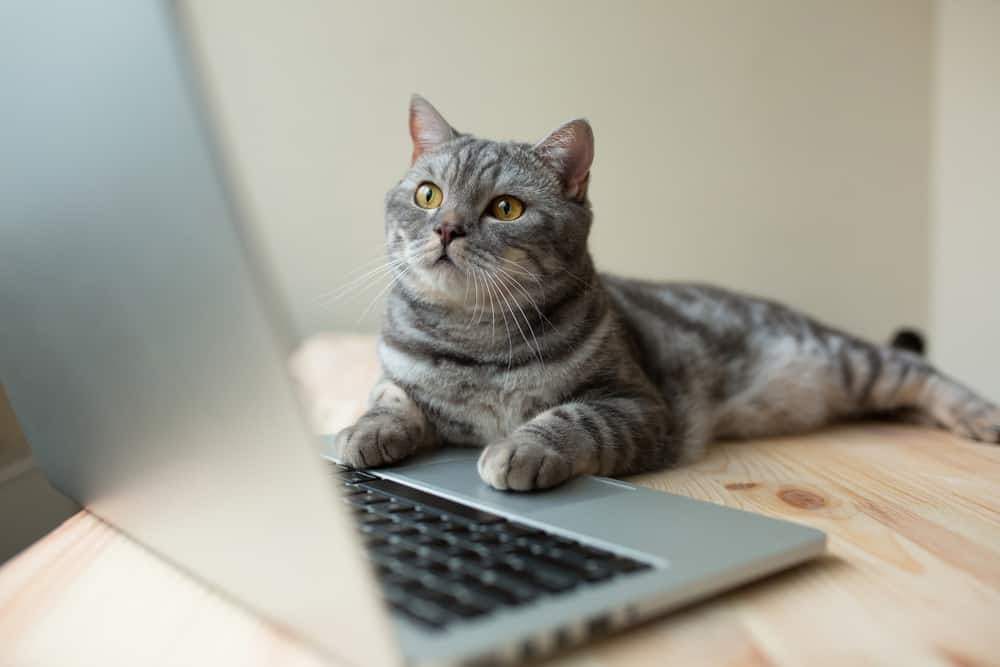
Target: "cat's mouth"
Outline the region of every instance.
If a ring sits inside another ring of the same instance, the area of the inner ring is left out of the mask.
[[[439,257],[433,262],[434,266],[443,265],[441,264],[448,265],[454,267],[455,265],[451,257],[447,253],[446,251],[443,251]]]

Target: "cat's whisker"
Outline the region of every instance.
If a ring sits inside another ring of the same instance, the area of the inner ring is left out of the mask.
[[[389,276],[392,272],[390,271],[378,275],[367,277],[366,280],[350,285],[339,293],[326,299],[322,302],[314,305],[316,309],[328,308],[343,300],[360,295],[374,286],[379,285],[381,280]]]
[[[519,289],[544,322],[548,323],[553,330],[557,327],[553,324],[541,310],[533,297],[527,290],[516,278],[501,267],[497,267],[506,277],[517,289]]]
[[[507,389],[512,362],[513,350],[513,345],[510,328],[507,320],[506,311],[501,307],[500,312],[503,318],[505,329],[507,334],[509,350],[507,372],[504,382],[504,389]],[[496,285],[495,276],[484,272],[484,275],[491,284],[491,303],[492,301],[492,295],[495,291],[498,304],[500,301],[500,294]]]
[[[517,300],[508,286],[504,283],[500,282],[500,277],[494,274],[498,280],[497,284],[502,291],[500,292],[511,311],[511,315],[517,329],[529,350],[533,351],[538,357],[544,369],[544,363],[537,340],[527,317]],[[521,327],[518,319],[511,305],[511,301],[517,307],[525,321],[525,324],[528,329],[535,344],[534,349]]]
[[[495,314],[496,314],[492,291],[488,291],[489,301],[490,299],[491,325],[491,348],[495,343],[495,327],[496,323]],[[484,290],[489,290],[489,287],[486,281],[487,278],[484,269],[481,274],[483,280]],[[482,271],[476,268],[477,272]],[[485,305],[485,298],[484,300],[484,307]]]
[[[465,283],[465,287],[463,295],[463,303],[462,301],[463,309],[467,307],[470,288],[470,281],[466,279]]]
[[[412,264],[405,268],[396,276],[381,290],[373,297],[356,322],[360,324],[381,296],[384,294],[405,277],[412,269],[413,265]]]
[[[539,275],[526,269],[523,265],[508,259],[498,254],[484,253],[483,259],[489,260],[489,264],[499,270],[504,270],[498,265],[496,260],[505,262],[514,267],[509,270],[520,275],[524,275],[530,277],[538,286],[543,286]]]
[[[366,287],[385,274],[389,274],[396,268],[405,263],[405,259],[395,259],[369,270],[321,296],[316,298],[314,302],[316,306],[328,305],[355,291],[355,289],[367,283]]]
[[[386,267],[404,261],[400,258],[387,258],[384,254],[364,261],[358,266],[348,271],[343,277],[344,280],[356,280],[364,275],[377,271]],[[327,295],[337,291],[341,288],[338,287],[316,298],[321,299]]]
[[[386,293],[401,281],[426,256],[435,252],[436,248],[426,248],[418,250],[410,257],[405,256],[393,261],[393,265],[389,271],[397,271],[401,265],[404,265],[402,270],[370,300],[368,305],[364,310],[358,320],[358,324],[361,322],[382,295]]]
[[[483,285],[483,294],[482,305],[479,312],[479,315],[476,321],[476,327],[482,322],[486,309],[486,303],[485,282]],[[479,269],[473,269],[478,277],[479,271]],[[477,283],[479,282],[479,278],[477,277]]]
[[[467,329],[472,326],[479,308],[479,290],[478,279],[476,275],[475,270],[470,263],[470,276],[472,277],[475,293],[475,301],[473,310],[469,320],[466,326]]]
[[[471,275],[475,289],[476,299],[472,315],[466,326],[467,329],[474,325],[479,326],[485,313],[486,305],[486,288],[485,279],[483,279],[483,293],[482,302],[480,306],[479,288],[481,268],[481,264],[476,261],[477,256],[471,253],[467,260],[469,275]],[[478,319],[476,315],[478,309]]]
[[[387,258],[385,251],[381,254],[363,261],[359,265],[351,269],[344,275],[344,279],[353,278],[361,274],[378,268],[394,261],[392,258]]]
[[[511,299],[517,307],[534,342],[534,347],[533,351],[538,358],[542,368],[542,372],[544,372],[544,361],[540,345],[534,332],[529,320],[520,304],[517,300],[505,278],[498,275],[497,277]],[[532,345],[525,340],[527,346],[532,350]]]
[[[500,255],[496,255],[495,257],[500,260],[512,265],[519,269],[518,273],[521,273],[530,277],[538,283],[540,284],[540,280],[539,275],[529,270],[521,264]]]

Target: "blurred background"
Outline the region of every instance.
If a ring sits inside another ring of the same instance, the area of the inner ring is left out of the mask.
[[[845,329],[882,340],[902,325],[926,332],[934,362],[996,400],[1000,397],[1000,6],[995,0],[708,0],[592,2],[558,0],[491,3],[384,0],[377,2],[183,0],[180,5],[200,58],[213,110],[224,122],[224,147],[240,193],[303,335],[329,330],[375,332],[381,308],[365,309],[387,281],[376,281],[330,304],[320,298],[376,263],[382,253],[383,195],[408,167],[407,104],[412,91],[427,96],[457,129],[488,137],[534,142],[566,119],[586,115],[595,128],[597,146],[590,191],[596,216],[591,248],[601,269],[650,279],[706,281],[782,300]],[[0,562],[75,510],[31,466],[26,445],[0,388],[0,526]]]

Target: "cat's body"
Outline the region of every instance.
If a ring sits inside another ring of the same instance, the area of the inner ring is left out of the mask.
[[[584,120],[565,125],[535,146],[484,141],[455,133],[426,102],[416,97],[410,111],[415,165],[387,197],[387,244],[397,270],[378,349],[385,376],[372,392],[369,412],[337,438],[341,458],[357,466],[382,465],[442,443],[483,448],[479,474],[494,487],[522,490],[547,487],[580,473],[625,474],[664,467],[699,457],[711,440],[801,432],[841,419],[898,411],[977,440],[1000,441],[1000,409],[939,373],[914,353],[867,342],[830,328],[781,305],[707,286],[656,284],[597,274],[585,245],[592,217],[586,198],[593,139]],[[518,217],[505,222],[512,204]]]

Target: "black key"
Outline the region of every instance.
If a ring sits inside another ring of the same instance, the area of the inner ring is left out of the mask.
[[[566,591],[575,587],[578,582],[577,578],[569,574],[550,569],[540,570],[541,569],[531,572],[534,581],[550,592],[556,593]]]
[[[610,560],[618,558],[616,555],[606,550],[582,544],[578,544],[575,549],[593,559]]]
[[[395,523],[386,526],[382,531],[385,535],[406,536],[414,536],[419,535],[419,532],[415,526],[409,525],[402,523]]]
[[[489,587],[484,585],[477,578],[457,574],[444,581],[447,591],[457,598],[468,602],[474,598],[480,598],[479,604],[486,605],[497,608],[508,604],[504,596],[499,595]]]
[[[497,515],[454,502],[399,483],[384,479],[375,479],[362,484],[367,488],[383,492],[459,518],[478,523],[490,523],[502,518]]]
[[[612,577],[616,574],[614,571],[608,567],[595,561],[590,561],[587,568],[583,574],[583,578],[589,582],[594,582],[603,581]]]
[[[495,569],[487,569],[477,572],[467,570],[466,576],[471,576],[473,580],[484,586],[489,590],[503,595],[511,602],[520,604],[533,600],[538,597],[540,591],[539,587],[528,581],[510,576]]]
[[[446,591],[421,586],[412,591],[413,596],[448,610],[450,605],[454,602],[452,596]]]
[[[424,533],[420,533],[410,538],[413,543],[423,546],[427,546],[436,549],[446,548],[452,545],[450,542],[437,536]]]
[[[375,536],[384,536],[384,526],[387,524],[380,523],[375,524],[361,524],[357,527],[365,538]]]
[[[436,575],[443,575],[450,574],[451,571],[446,561],[442,561],[438,559],[422,558],[418,558],[418,560],[411,562],[411,567],[422,572],[430,573]]]
[[[579,581],[579,575],[569,570],[560,570],[552,567],[543,561],[527,557],[512,556],[503,560],[497,569],[508,570],[515,576],[529,579],[550,592],[561,592],[574,588]]]
[[[396,514],[415,510],[413,506],[407,503],[403,503],[396,501],[389,500],[391,501],[378,509],[383,512],[392,514]]]
[[[477,560],[488,559],[494,554],[488,545],[478,544],[463,541],[459,541],[453,545],[459,551],[455,555],[459,557],[463,557]]]
[[[473,531],[466,525],[456,523],[452,521],[447,521],[445,522],[439,522],[432,525],[433,530],[457,538],[462,538],[473,534]]]
[[[361,490],[361,492],[349,494],[343,497],[343,501],[346,503],[356,507],[365,507],[367,498],[371,494],[366,490]]]
[[[375,549],[388,544],[388,540],[384,536],[377,533],[372,533],[364,537],[364,543],[367,550]]]
[[[504,604],[502,599],[490,593],[488,589],[482,588],[477,589],[459,584],[455,584],[450,587],[449,593],[452,600],[460,609],[459,614],[465,616],[475,616],[491,612]]]
[[[652,569],[650,565],[636,560],[624,557],[616,557],[607,564],[617,571],[625,573],[632,573],[648,569]]]
[[[419,623],[434,629],[443,628],[451,618],[450,614],[439,606],[421,599],[410,596],[404,600],[392,601],[393,607]]]
[[[556,547],[544,550],[539,553],[539,557],[543,559],[565,567],[571,567],[577,570],[585,570],[590,560],[587,556],[568,549]]]
[[[377,479],[375,476],[361,471],[347,469],[345,470],[338,470],[337,475],[341,481],[348,484],[352,484],[369,481]]]
[[[539,556],[546,561],[563,567],[570,568],[588,581],[593,582],[605,580],[613,576],[616,571],[608,561],[594,559],[588,555],[567,549],[554,548],[544,552]]]
[[[403,597],[411,591],[422,587],[422,584],[417,580],[412,578],[407,575],[390,571],[378,580],[383,589],[390,589],[402,591],[396,595]]]
[[[358,496],[359,499],[363,501],[363,504],[370,506],[378,504],[386,504],[387,507],[392,501],[391,497],[376,493],[370,492],[363,496]]]
[[[361,526],[370,526],[382,524],[387,524],[391,523],[391,519],[378,514],[368,512],[357,517],[357,520]]]
[[[412,558],[415,553],[405,545],[399,544],[387,544],[377,548],[370,552],[372,559],[379,563],[392,567],[391,563],[395,561],[401,561]]]
[[[475,532],[465,537],[465,539],[472,543],[486,545],[492,545],[500,543],[499,537],[495,533],[483,532]]]
[[[516,536],[547,536],[542,530],[524,525],[509,522],[497,529]]]

